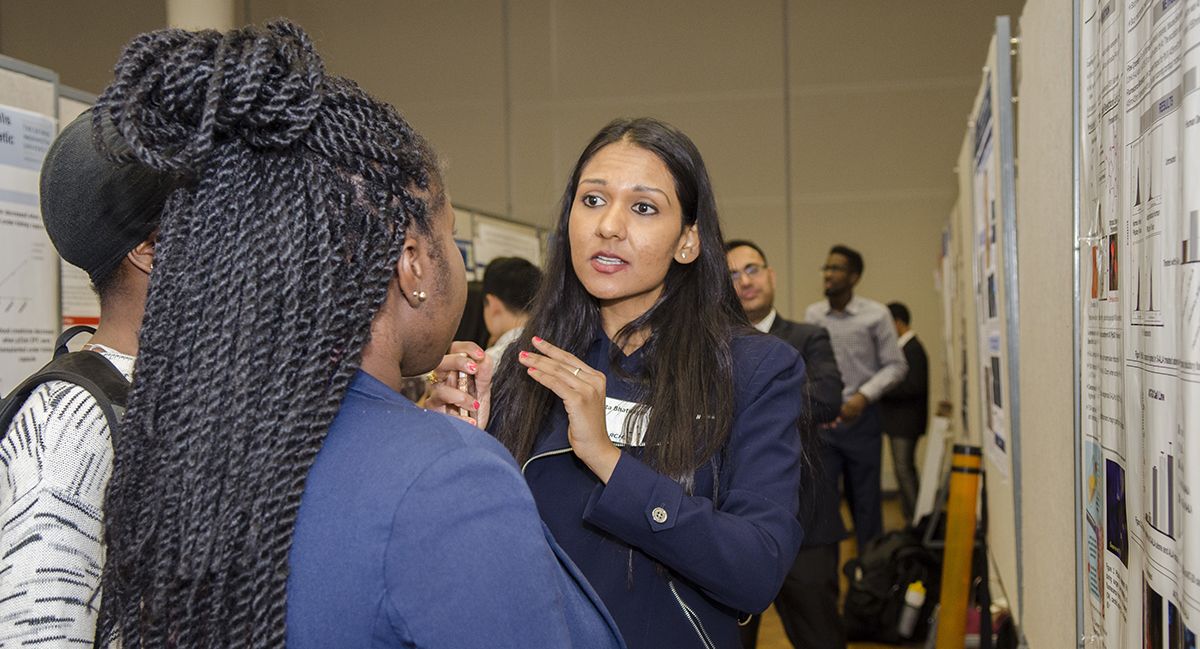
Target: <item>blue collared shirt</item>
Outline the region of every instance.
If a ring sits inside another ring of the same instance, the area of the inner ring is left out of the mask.
[[[902,381],[907,372],[907,363],[898,345],[894,325],[889,310],[877,302],[854,295],[843,311],[834,311],[827,300],[809,305],[805,312],[805,321],[823,326],[829,333],[837,363],[844,383],[843,400],[848,399],[857,392],[861,393],[872,403],[877,402],[887,390]]]

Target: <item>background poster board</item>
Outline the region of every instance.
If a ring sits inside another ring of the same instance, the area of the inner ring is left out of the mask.
[[[969,224],[974,304],[975,361],[972,369],[977,372],[977,414],[978,439],[984,450],[989,520],[989,549],[1006,599],[1020,621],[1022,590],[1021,557],[1021,496],[1018,367],[1019,302],[1017,292],[1017,268],[1014,159],[1013,81],[1009,18],[999,16],[972,114],[964,150],[970,160],[965,166],[960,163],[960,186],[968,186],[970,200],[962,203]]]
[[[477,275],[481,280],[483,270],[490,261],[497,257],[514,256],[526,259],[540,268],[542,264],[542,242],[539,230],[535,227],[482,215],[475,215],[473,227],[474,255]]]
[[[39,368],[51,357],[59,323],[58,284],[58,258],[45,232],[40,215],[38,182],[41,163],[56,133],[57,76],[53,72],[0,56],[0,393],[7,393],[22,379]]]
[[[1083,1],[1079,10],[1079,42],[1080,260],[1081,342],[1081,506],[1084,646],[1106,648],[1142,646],[1168,649],[1194,647],[1200,623],[1200,517],[1192,498],[1200,484],[1200,303],[1200,96],[1196,93],[1200,54],[1200,0],[1158,0],[1153,2]]]

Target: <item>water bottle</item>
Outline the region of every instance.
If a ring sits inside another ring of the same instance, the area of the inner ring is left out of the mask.
[[[909,584],[905,594],[905,604],[901,612],[897,626],[897,631],[902,638],[912,638],[926,595],[926,590],[922,582],[918,580]]]

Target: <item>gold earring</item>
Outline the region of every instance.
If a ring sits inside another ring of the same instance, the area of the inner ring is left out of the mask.
[[[428,296],[426,292],[422,290],[423,291],[413,291],[412,294],[420,302],[424,302]]]

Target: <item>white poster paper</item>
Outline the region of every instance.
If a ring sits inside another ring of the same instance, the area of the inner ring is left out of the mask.
[[[477,215],[474,225],[474,251],[476,267],[479,271],[478,276],[482,278],[482,271],[491,260],[498,257],[521,257],[540,267],[542,262],[541,257],[541,244],[537,228]]]
[[[42,162],[56,131],[54,119],[43,115],[7,106],[0,106],[0,392],[6,392],[50,359],[58,329],[58,258],[46,234],[41,220],[39,204],[39,173]]]

